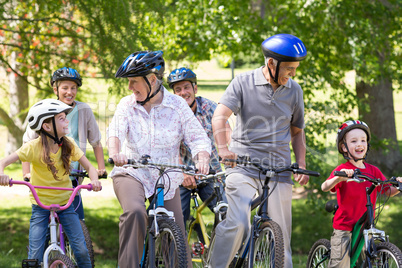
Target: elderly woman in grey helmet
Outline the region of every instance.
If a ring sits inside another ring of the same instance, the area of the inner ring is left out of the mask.
[[[129,55],[122,64],[116,74],[117,78],[127,78],[129,89],[133,94],[122,98],[118,106],[108,129],[108,142],[109,156],[113,159],[115,166],[110,175],[113,179],[114,190],[123,210],[120,220],[119,229],[119,252],[118,263],[120,268],[127,267],[138,267],[142,254],[147,225],[147,215],[144,200],[152,198],[158,176],[158,170],[122,168],[128,159],[136,159],[145,154],[150,156],[153,162],[179,163],[179,149],[182,139],[190,146],[196,166],[201,173],[208,174],[211,149],[210,142],[205,132],[184,99],[169,92],[162,86],[162,81],[165,64],[162,51],[140,51]],[[165,207],[174,213],[176,221],[185,235],[185,230],[181,206],[179,186],[183,180],[183,173],[171,173],[170,178],[170,187],[166,187],[165,202]],[[188,252],[188,266],[191,267],[191,258]]]

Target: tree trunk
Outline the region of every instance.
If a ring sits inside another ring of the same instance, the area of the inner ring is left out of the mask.
[[[394,175],[395,171],[402,171],[402,165],[398,165],[401,159],[396,133],[395,118],[394,112],[392,81],[391,79],[383,77],[379,79],[377,84],[368,84],[363,81],[356,83],[357,96],[359,100],[359,113],[363,121],[365,121],[369,126],[372,134],[371,147],[367,160],[367,161],[379,167],[384,174],[390,175]]]
[[[29,107],[29,101],[28,86],[26,78],[19,75],[13,72],[9,73],[9,80],[10,84],[9,89],[9,97],[10,109],[9,116],[12,120],[13,124],[6,125],[9,131],[8,137],[8,141],[5,150],[6,155],[7,155],[15,151],[21,146],[22,142],[22,138],[24,131],[24,121],[27,113],[23,111]],[[18,53],[13,52],[11,56],[11,66],[14,70],[19,71],[19,65],[16,59]]]

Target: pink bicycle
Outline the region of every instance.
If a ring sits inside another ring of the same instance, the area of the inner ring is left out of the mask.
[[[92,188],[92,184],[80,185],[75,188],[49,187],[43,186],[35,186],[28,182],[24,181],[17,181],[10,179],[9,183],[10,187],[15,184],[24,185],[30,188],[32,194],[38,205],[42,208],[50,211],[49,226],[50,239],[49,244],[44,253],[43,260],[43,267],[38,260],[29,259],[23,260],[22,267],[31,268],[55,268],[59,267],[68,268],[73,268],[77,267],[74,256],[70,247],[67,237],[64,232],[62,226],[58,220],[57,212],[67,209],[72,203],[77,192],[81,189],[86,189],[91,192]],[[61,206],[57,204],[53,204],[49,206],[43,204],[40,200],[35,189],[49,189],[56,190],[73,191],[66,205]],[[82,220],[81,223],[85,238],[86,245],[88,249],[93,268],[94,264],[92,242],[89,235],[88,229],[84,226]]]

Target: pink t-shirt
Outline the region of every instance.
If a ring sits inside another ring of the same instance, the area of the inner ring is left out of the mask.
[[[333,228],[339,230],[352,231],[354,226],[366,210],[366,188],[371,186],[372,183],[366,181],[361,183],[342,181],[330,190],[337,193],[337,199],[339,207],[334,217]],[[381,172],[378,168],[365,162],[365,168],[360,170],[362,173],[371,177],[386,180],[385,176]],[[334,177],[334,171],[339,171],[342,169],[357,169],[354,165],[348,161],[336,167],[327,180],[328,180]],[[376,191],[372,191],[371,198],[372,203],[375,204],[377,198],[377,194],[381,189],[381,187],[377,187]]]

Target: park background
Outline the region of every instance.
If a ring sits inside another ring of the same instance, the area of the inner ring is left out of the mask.
[[[125,79],[113,79],[114,73],[128,54],[140,50],[163,50],[167,64],[166,69],[167,74],[176,67],[189,66],[198,74],[199,95],[218,101],[234,75],[264,65],[260,46],[262,41],[273,34],[290,33],[300,37],[308,48],[308,56],[298,68],[295,79],[304,89],[308,168],[322,173],[321,178],[311,178],[308,186],[303,188],[295,186],[293,209],[293,230],[292,243],[295,267],[303,267],[309,248],[318,238],[331,236],[331,215],[324,212],[324,203],[333,196],[320,192],[319,185],[342,160],[335,149],[336,128],[345,120],[358,118],[367,121],[374,135],[368,161],[379,166],[387,176],[402,174],[401,155],[402,117],[401,72],[401,2],[396,0],[316,1],[306,0],[256,1],[184,1],[127,1],[123,0],[97,1],[38,1],[0,0],[0,113],[0,158],[20,146],[27,111],[31,105],[40,99],[54,96],[48,82],[53,71],[64,66],[76,68],[83,77],[84,83],[76,98],[89,103],[97,118],[105,144],[106,128],[120,98],[128,93]],[[30,212],[26,189],[0,188],[0,267],[20,267],[20,260],[26,257],[27,236]],[[118,217],[121,211],[112,189],[110,180],[105,181],[103,193],[84,193],[87,223],[97,252],[97,267],[115,267],[118,247]],[[402,248],[402,236],[398,224],[402,219],[398,212],[402,200],[397,196],[385,206],[378,225],[391,235],[391,241]],[[7,169],[7,173],[17,179],[22,177],[20,164],[16,164]],[[90,147],[88,157],[95,161]]]

